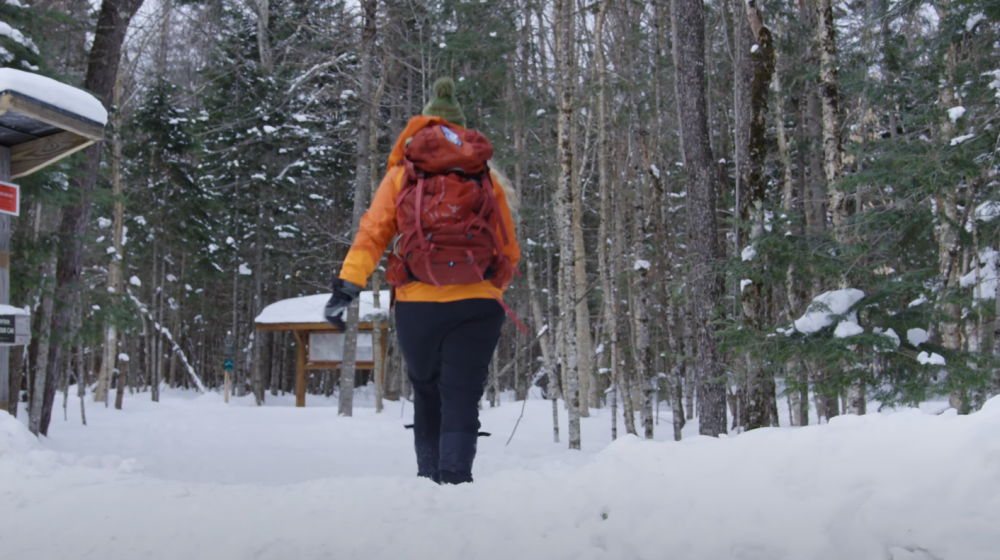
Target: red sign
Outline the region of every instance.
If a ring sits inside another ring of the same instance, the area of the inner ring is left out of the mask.
[[[18,216],[20,203],[19,187],[13,184],[0,182],[0,213]]]

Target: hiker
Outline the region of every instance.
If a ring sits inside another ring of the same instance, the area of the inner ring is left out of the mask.
[[[414,435],[418,475],[445,484],[470,483],[480,427],[478,412],[507,308],[501,299],[515,272],[520,256],[503,176],[488,167],[493,147],[480,133],[466,129],[466,119],[454,93],[455,83],[448,77],[434,82],[434,95],[420,115],[412,118],[398,139],[388,159],[388,171],[361,223],[324,313],[330,323],[342,325],[341,314],[360,293],[391,241],[393,245],[385,275],[395,292],[397,337],[414,391]]]

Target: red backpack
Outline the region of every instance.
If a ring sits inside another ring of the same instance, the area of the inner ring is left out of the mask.
[[[436,286],[474,284],[488,280],[500,289],[511,281],[514,270],[510,261],[501,249],[510,242],[503,224],[487,162],[493,155],[493,148],[484,136],[473,130],[458,132],[444,125],[435,125],[420,130],[407,144],[404,157],[405,174],[396,205],[397,239],[390,255],[386,280],[395,287],[418,281]]]

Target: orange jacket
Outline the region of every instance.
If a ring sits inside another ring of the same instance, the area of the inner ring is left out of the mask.
[[[340,279],[364,286],[390,243],[396,235],[396,206],[397,196],[401,189],[404,176],[403,158],[406,141],[427,126],[442,124],[461,129],[439,117],[418,116],[411,119],[406,128],[399,137],[388,160],[388,170],[373,199],[370,207],[362,218],[359,229],[341,270]],[[501,291],[487,281],[477,284],[444,286],[440,287],[418,282],[414,282],[396,289],[396,298],[400,301],[423,302],[447,302],[468,299],[491,299],[502,296],[506,286]],[[502,250],[516,268],[520,258],[520,251],[515,236],[513,221],[504,190],[494,178],[494,191],[499,206],[501,223],[497,226],[505,228],[510,242]]]

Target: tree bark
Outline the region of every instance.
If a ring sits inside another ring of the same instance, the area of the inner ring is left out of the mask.
[[[541,336],[540,344],[543,362],[548,382],[546,391],[548,398],[553,402],[553,426],[554,442],[559,443],[558,402],[560,392],[555,361],[551,350],[552,346],[550,340],[553,334],[552,326],[545,321],[538,295],[533,262],[529,256],[526,260],[528,261],[528,271],[527,271],[530,301],[535,325],[539,331],[546,329]]]
[[[576,285],[573,269],[575,258],[572,211],[576,189],[573,184],[573,152],[571,130],[574,110],[573,93],[575,70],[573,23],[575,3],[570,0],[557,0],[556,7],[559,83],[558,155],[560,170],[556,192],[556,205],[560,247],[560,307],[564,337],[563,352],[563,370],[566,381],[566,397],[569,419],[569,449],[580,449],[579,384],[579,361],[576,331],[576,310],[577,302]]]
[[[695,323],[697,346],[697,369],[700,434],[715,437],[726,432],[725,375],[717,356],[714,320],[714,306],[723,293],[723,277],[712,268],[722,257],[717,231],[713,156],[710,148],[705,91],[704,5],[702,0],[672,0],[673,53],[676,76],[675,82],[684,164],[688,177],[688,213],[690,234],[689,259],[691,266],[690,284],[694,298]]]
[[[767,125],[766,120],[768,91],[775,68],[775,51],[770,30],[764,25],[753,1],[733,0],[737,59],[736,76],[737,154],[737,172],[740,206],[738,210],[741,223],[739,230],[739,246],[749,246],[764,234],[764,207],[766,192],[765,162],[767,150]],[[746,381],[743,385],[739,424],[746,430],[770,426],[770,409],[775,397],[774,377],[758,362],[747,355]],[[742,288],[743,321],[746,328],[759,332],[764,329],[766,308],[763,297],[764,275],[750,273],[751,283]]]
[[[83,239],[89,219],[92,194],[97,182],[103,143],[98,143],[85,150],[86,160],[73,183],[81,198],[64,208],[59,233],[60,252],[56,272],[58,308],[53,318],[51,335],[57,342],[49,347],[49,361],[39,428],[40,433],[46,435],[50,421],[57,379],[63,360],[63,342],[70,336],[73,294],[77,291],[82,267]],[[103,0],[90,54],[84,88],[96,96],[110,110],[113,99],[114,82],[117,78],[123,41],[131,19],[142,4],[142,0]]]
[[[370,174],[371,159],[370,138],[371,117],[373,109],[372,100],[374,89],[373,66],[376,32],[376,24],[378,0],[364,0],[362,5],[364,16],[364,24],[361,37],[360,97],[361,101],[359,120],[354,201],[351,232],[356,234],[367,205],[371,179]],[[341,369],[338,413],[342,416],[352,416],[355,379],[358,330],[359,303],[355,300],[347,311],[343,358]]]
[[[626,432],[636,436],[630,397],[622,390],[622,374],[620,364],[618,312],[617,259],[621,253],[610,254],[609,247],[617,214],[614,205],[610,165],[612,145],[608,136],[608,73],[604,42],[604,27],[611,0],[603,0],[595,28],[595,39],[598,79],[598,132],[597,157],[600,198],[600,217],[597,250],[603,297],[604,325],[604,339],[608,347],[604,351],[609,354],[609,375],[611,382],[612,416],[612,429],[613,437],[617,435],[617,402],[621,397],[625,414]]]
[[[121,112],[116,112],[113,120],[114,124],[112,138],[113,158],[111,164],[112,194],[114,201],[113,247],[115,251],[110,260],[108,268],[107,289],[113,298],[121,293],[121,267],[124,218],[122,197],[121,164],[122,155],[121,128]],[[106,326],[103,347],[103,358],[94,397],[95,402],[107,402],[109,386],[117,355],[117,326],[110,319]],[[121,80],[120,75],[115,83],[115,104],[119,105],[121,94]]]

